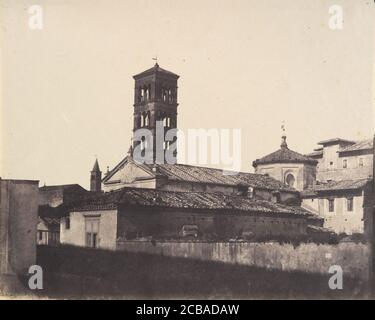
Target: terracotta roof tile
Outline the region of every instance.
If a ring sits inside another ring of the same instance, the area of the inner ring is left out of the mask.
[[[169,180],[182,181],[210,184],[235,185],[242,185],[260,189],[275,190],[280,190],[297,192],[296,190],[277,180],[266,175],[243,172],[227,172],[228,174],[224,174],[223,170],[219,169],[181,164],[157,164],[156,167],[159,174],[166,176]],[[155,165],[147,165],[150,170]]]
[[[124,188],[119,190],[113,191],[99,195],[77,202],[71,206],[71,211],[82,211],[106,209],[114,209],[120,206],[155,207],[165,208],[192,209],[199,209],[221,211],[239,212],[275,214],[289,214],[311,216],[310,212],[298,206],[288,206],[263,200],[249,198],[241,196],[229,196],[218,193],[180,192],[164,191],[152,189],[128,188]]]
[[[253,164],[254,168],[260,164],[284,163],[306,163],[315,165],[317,162],[316,160],[296,152],[284,147],[272,153],[254,161]]]
[[[320,192],[330,191],[349,190],[355,190],[360,189],[366,186],[366,184],[370,182],[370,180],[368,179],[355,179],[351,180],[331,181],[325,182],[321,182],[310,189],[305,190],[300,194],[304,197],[307,197],[316,195]]]
[[[356,143],[350,146],[344,148],[338,151],[340,153],[356,151],[365,150],[372,150],[373,148],[373,139],[366,139],[368,140],[363,140]]]

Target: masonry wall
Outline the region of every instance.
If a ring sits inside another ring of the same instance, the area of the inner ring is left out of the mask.
[[[373,158],[373,154],[368,154],[345,156],[339,156],[337,153],[325,151],[328,154],[320,162],[317,172],[317,181],[336,180],[365,179],[372,175]],[[347,167],[345,168],[342,166],[345,159],[347,162]],[[363,162],[363,166],[359,166],[359,159],[361,158]],[[334,152],[337,149],[333,149]]]
[[[320,217],[324,218],[324,227],[329,229],[337,233],[347,233],[345,234],[362,233],[365,231],[364,224],[364,193],[361,191],[355,194],[349,192],[346,196],[340,195],[303,199],[302,207],[313,212],[317,213]],[[353,197],[353,211],[347,211],[347,197]],[[334,199],[334,212],[329,212],[329,198]]]
[[[312,186],[315,180],[316,176],[316,169],[314,165],[299,163],[276,163],[274,164],[269,164],[259,165],[255,168],[255,172],[262,174],[267,174],[271,177],[284,183],[286,183],[285,180],[286,177],[289,173],[293,175],[295,179],[294,188],[300,191]]]
[[[118,225],[117,233],[119,238],[128,239],[132,239],[144,237],[149,237],[165,239],[174,239],[181,238],[181,230],[184,225],[196,225],[199,231],[198,238],[207,239],[227,239],[247,237],[260,237],[275,236],[296,237],[306,235],[307,231],[307,220],[303,217],[272,214],[267,215],[258,213],[250,214],[209,212],[191,212],[172,210],[158,210],[155,208],[148,209],[130,208],[119,208]]]
[[[103,210],[101,211],[94,211],[72,212],[70,214],[70,226],[67,230],[66,219],[63,218],[60,227],[60,242],[63,244],[68,244],[78,246],[86,246],[86,231],[85,218],[96,217],[99,219],[99,238],[98,247],[105,249],[115,249],[116,245],[117,215],[117,210]]]
[[[231,264],[236,264],[254,266],[269,269],[276,269],[286,271],[298,271],[328,275],[329,268],[333,265],[338,265],[342,267],[344,274],[344,278],[355,278],[366,280],[370,279],[370,247],[368,244],[349,242],[343,242],[336,245],[320,245],[313,243],[305,243],[295,247],[290,244],[268,243],[234,242],[186,242],[168,241],[152,243],[147,241],[118,241],[118,250],[122,250],[130,252],[140,252],[158,255],[202,260],[207,261],[219,261]]]
[[[14,180],[0,180],[0,186],[1,190],[0,195],[0,273],[13,274],[26,274],[30,266],[35,264],[36,258],[36,233],[38,217],[38,208],[39,196],[38,181]]]

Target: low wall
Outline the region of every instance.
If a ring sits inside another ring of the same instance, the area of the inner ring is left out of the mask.
[[[286,271],[298,271],[328,275],[329,268],[333,265],[338,265],[342,267],[344,273],[344,277],[366,280],[370,279],[370,245],[361,243],[349,242],[342,242],[336,245],[307,243],[303,243],[295,247],[291,244],[281,244],[273,242],[263,243],[239,242],[208,242],[196,241],[186,242],[174,241],[156,242],[152,243],[149,241],[122,241],[118,243],[118,250],[122,250],[130,252],[140,252],[175,257],[182,257],[207,261],[218,261],[227,263],[254,266],[269,269],[276,269]]]

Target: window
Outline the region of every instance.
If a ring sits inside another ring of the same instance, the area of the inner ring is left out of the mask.
[[[99,228],[99,217],[86,217],[85,220],[86,240],[86,246],[89,247],[93,248],[97,248],[98,246],[99,238],[98,240]]]
[[[328,199],[328,211],[330,212],[334,212],[334,199]]]
[[[353,210],[353,198],[351,197],[349,198],[347,198],[347,211],[352,212]]]
[[[364,165],[363,158],[359,158],[359,167],[363,167]]]
[[[295,179],[293,175],[291,174],[287,174],[285,181],[288,186],[293,187],[294,187],[295,181]]]
[[[343,160],[343,168],[347,168],[347,160],[345,160],[347,159]]]
[[[66,217],[65,222],[65,229],[70,229],[70,217]]]
[[[196,225],[183,225],[181,231],[181,236],[184,237],[194,237],[194,238],[198,237],[198,226]]]
[[[41,231],[38,232],[39,238],[40,242],[43,238],[43,232]]]

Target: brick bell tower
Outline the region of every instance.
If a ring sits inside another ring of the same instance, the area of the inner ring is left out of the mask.
[[[102,173],[100,170],[98,161],[96,158],[93,168],[90,173],[90,191],[95,192],[100,192],[101,190],[101,181]]]
[[[135,83],[134,106],[133,146],[133,150],[140,145],[140,150],[147,150],[149,141],[142,140],[136,142],[135,135],[135,131],[139,129],[149,129],[152,133],[152,140],[153,148],[151,149],[153,153],[152,156],[153,162],[157,161],[156,150],[163,150],[163,158],[166,151],[172,143],[176,142],[176,138],[172,141],[165,141],[165,133],[170,129],[177,129],[177,109],[178,105],[177,98],[177,81],[179,76],[169,71],[163,69],[156,63],[152,68],[134,76]],[[161,141],[155,139],[158,120],[164,129],[164,136]],[[175,160],[177,155],[176,149],[173,153]]]

